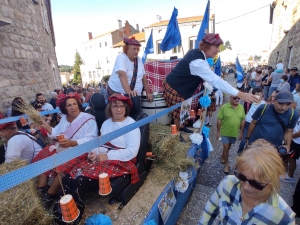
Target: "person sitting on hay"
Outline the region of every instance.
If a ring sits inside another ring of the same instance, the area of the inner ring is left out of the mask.
[[[74,223],[76,224],[81,220],[85,207],[85,196],[88,191],[94,190],[98,190],[99,186],[99,174],[103,173],[107,173],[110,178],[122,176],[125,174],[131,174],[131,184],[137,183],[140,179],[136,165],[136,158],[139,149],[141,136],[139,127],[105,144],[105,147],[100,147],[92,150],[87,157],[81,158],[81,162],[74,167],[69,174],[63,177],[62,182],[65,194],[71,194],[73,197],[77,206],[80,211],[80,215]],[[106,114],[108,118],[103,124],[100,131],[101,135],[104,135],[119,129],[135,122],[135,120],[128,116],[133,102],[126,96],[119,94],[114,94],[109,98],[109,102],[106,108]],[[59,201],[54,206],[54,210],[55,219],[58,224],[67,224],[62,221],[62,217],[59,208]]]
[[[82,108],[80,97],[76,92],[76,94],[66,95],[62,94],[57,97],[57,104],[61,111],[64,115],[61,119],[58,125],[53,128],[43,119],[41,121],[41,126],[47,130],[49,138],[56,139],[59,135],[63,134],[64,136],[63,140],[54,145],[48,146],[41,150],[40,153],[32,160],[35,162],[53,155],[69,148],[79,145],[97,138],[97,125],[95,119],[95,117],[89,114],[81,112]],[[48,209],[51,205],[60,188],[59,179],[57,175],[62,176],[60,175],[68,174],[76,164],[81,162],[81,159],[86,158],[87,154],[84,154],[67,162],[57,167],[53,165],[55,168],[38,176],[38,189],[42,196],[42,201],[45,207]],[[48,186],[48,177],[55,177],[50,187]]]
[[[199,44],[199,48],[191,50],[179,61],[175,67],[167,76],[163,83],[164,90],[163,94],[168,107],[170,107],[192,97],[198,87],[204,80],[216,88],[233,96],[237,96],[244,101],[249,102],[257,102],[255,96],[249,93],[243,93],[232,87],[230,84],[223,80],[211,70],[206,59],[209,58],[214,58],[220,50],[219,47],[223,42],[219,35],[210,33],[206,35]],[[185,127],[180,127],[180,108],[173,110],[172,114],[177,130],[189,133],[194,133]]]
[[[35,137],[27,133],[18,130],[17,126],[15,122],[7,122],[9,123],[0,124],[0,137],[5,139],[7,141],[5,154],[5,163],[8,163],[17,160],[17,159],[26,160],[30,163],[35,156],[40,152],[42,148]]]

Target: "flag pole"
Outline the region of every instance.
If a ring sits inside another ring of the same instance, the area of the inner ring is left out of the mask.
[[[185,55],[184,52],[183,46],[181,44],[182,53],[183,51],[183,57]]]

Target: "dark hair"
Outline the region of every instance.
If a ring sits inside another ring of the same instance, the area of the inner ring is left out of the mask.
[[[36,98],[37,100],[39,96],[45,96],[41,93],[37,93],[36,96]]]
[[[201,41],[199,44],[199,50],[204,51],[209,49],[211,45],[211,44]]]
[[[257,70],[256,73],[261,74],[263,72],[261,70]]]
[[[290,70],[288,67],[286,70],[289,74]]]
[[[105,113],[107,118],[112,118],[111,107],[111,106],[113,102],[109,102],[105,109]],[[123,101],[121,101],[125,106],[125,117],[129,116],[130,112],[130,109],[127,103]]]
[[[18,116],[23,115],[23,112],[20,112],[20,111],[16,109],[16,103],[20,103],[25,101],[20,97],[16,97],[12,102],[12,112],[11,116]]]
[[[283,81],[287,81],[288,80],[288,76],[286,75],[282,75],[281,78],[285,80]]]
[[[39,103],[35,101],[35,102],[32,103],[32,105],[35,109],[42,108],[42,105]]]
[[[70,98],[67,98],[63,101],[62,102],[59,108],[60,108],[61,113],[65,114],[66,115],[67,115],[66,102],[68,99],[72,99]],[[84,111],[83,110],[83,107],[81,102],[79,102],[81,101],[75,98],[72,98],[75,99],[78,105],[80,112]]]
[[[253,87],[252,92],[253,95],[257,93],[262,93],[262,89],[260,88],[254,88]]]

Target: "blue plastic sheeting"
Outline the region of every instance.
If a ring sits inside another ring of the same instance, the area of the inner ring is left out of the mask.
[[[102,136],[78,146],[68,149],[62,152],[46,158],[37,162],[28,165],[1,176],[0,177],[0,193],[11,188],[41,174],[70,160],[90,151],[95,148],[100,146],[116,138],[150,122],[166,114],[179,107],[180,107],[181,103],[178,104],[147,117],[127,126]],[[203,93],[202,91],[193,97],[197,97]]]
[[[176,224],[177,221],[183,209],[184,208],[191,193],[196,184],[196,180],[197,174],[200,171],[194,168],[190,168],[188,172],[190,174],[191,174],[189,181],[189,186],[187,190],[183,193],[175,191],[175,187],[174,180],[173,180],[168,184],[166,186],[153,205],[148,214],[142,223],[143,224],[153,220],[159,225],[172,225]],[[176,203],[166,223],[164,224],[162,218],[158,209],[158,205],[161,200],[170,186],[173,188],[174,194],[176,198]],[[194,158],[196,154],[200,147],[202,147],[202,151],[200,152],[206,151],[208,150],[207,143],[204,137],[202,144],[201,142],[201,146],[194,144],[193,143],[188,151],[187,155]],[[202,163],[204,162],[206,158],[203,158]],[[207,153],[203,155],[208,155],[208,153]]]
[[[20,117],[23,117],[27,119],[29,117],[26,115],[22,115],[20,116],[10,117],[2,119],[0,119],[0,124],[2,124],[10,122],[16,121],[20,119]],[[40,115],[46,115],[56,113],[60,113],[60,110],[58,109],[54,109],[52,110],[44,111],[40,112]],[[88,103],[85,103],[81,106],[85,107],[88,106]]]

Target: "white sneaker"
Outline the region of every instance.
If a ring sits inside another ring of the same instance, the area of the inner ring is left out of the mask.
[[[286,183],[295,183],[295,179],[290,177],[289,176],[287,173],[284,180],[281,180]]]

